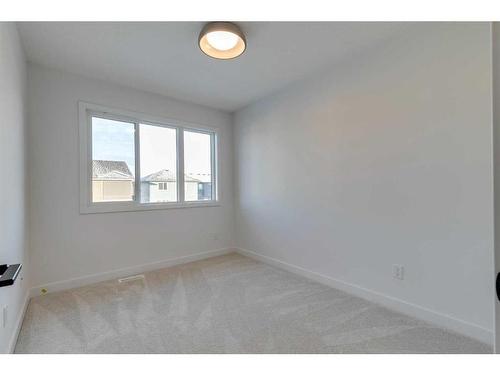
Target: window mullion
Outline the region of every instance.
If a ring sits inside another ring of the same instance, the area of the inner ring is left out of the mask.
[[[178,166],[177,171],[178,175],[177,177],[178,185],[178,189],[179,197],[178,195],[179,202],[184,203],[185,201],[185,184],[184,182],[185,178],[184,167],[184,132],[182,128],[177,128],[177,158]]]
[[[210,159],[211,165],[211,179],[212,187],[211,196],[211,200],[217,200],[218,196],[218,189],[217,182],[218,184],[217,155],[216,149],[217,147],[217,141],[215,133],[212,133],[210,138],[211,140],[211,156],[210,154],[211,160]]]
[[[93,153],[92,134],[93,130],[92,126],[92,116],[89,111],[86,111],[87,121],[89,126],[88,126],[86,142],[87,142],[87,176],[86,180],[87,192],[87,198],[88,200],[87,205],[91,204],[93,200],[92,193],[93,195],[93,183],[92,179],[93,173]]]
[[[135,121],[134,125],[135,133],[134,137],[135,143],[135,175],[134,198],[134,203],[139,206],[140,202],[140,196],[141,192],[140,181],[140,136],[139,123]]]

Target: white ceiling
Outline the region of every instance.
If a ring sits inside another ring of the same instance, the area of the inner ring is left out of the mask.
[[[203,23],[195,22],[127,23],[123,22],[89,23],[30,23],[18,23],[23,44],[29,61],[75,73],[106,80],[128,86],[228,111],[234,111],[262,97],[310,74],[346,59],[363,49],[380,43],[409,25],[400,23],[294,22],[247,22],[239,24],[246,35],[248,47],[245,53],[237,59],[225,61],[210,59],[198,49],[197,38]]]

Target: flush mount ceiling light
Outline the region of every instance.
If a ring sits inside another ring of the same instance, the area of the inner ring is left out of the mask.
[[[200,33],[198,41],[200,49],[208,56],[218,59],[231,59],[239,56],[246,50],[246,41],[244,35],[237,25],[229,22],[212,22],[207,24],[206,24]]]

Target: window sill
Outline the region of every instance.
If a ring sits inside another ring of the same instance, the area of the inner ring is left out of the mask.
[[[145,204],[123,203],[116,202],[100,203],[80,207],[80,214],[110,213],[121,212],[146,211],[157,210],[179,209],[190,208],[213,207],[217,207],[221,206],[220,201],[202,201],[200,202],[170,203],[153,203]]]

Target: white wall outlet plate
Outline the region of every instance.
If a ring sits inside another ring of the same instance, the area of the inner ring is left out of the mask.
[[[404,278],[404,266],[402,265],[397,264],[393,264],[392,272],[393,278],[399,280],[403,280]]]

